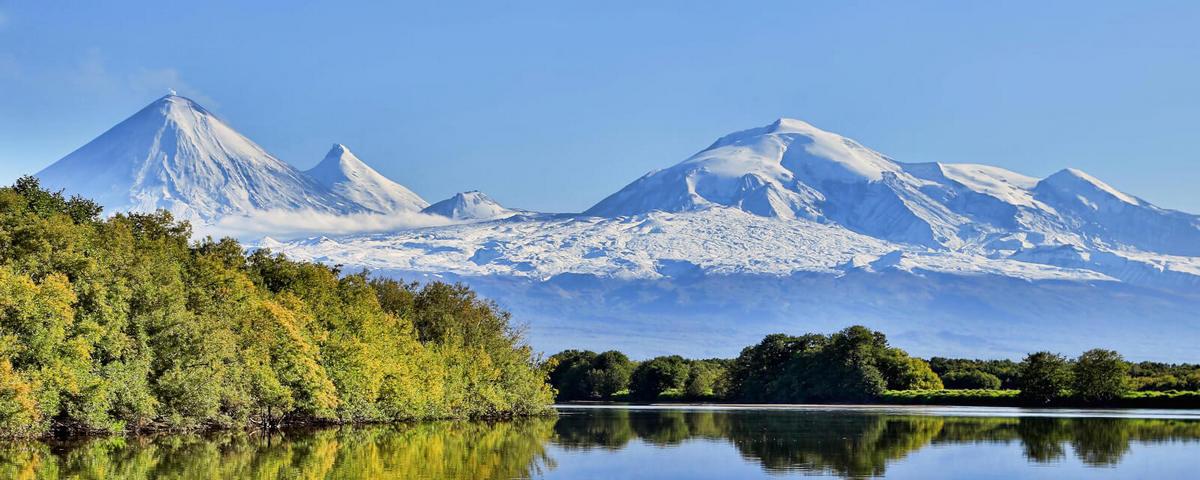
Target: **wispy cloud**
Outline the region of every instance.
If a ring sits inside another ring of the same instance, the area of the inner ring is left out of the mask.
[[[404,212],[389,214],[360,213],[356,214],[336,214],[312,211],[272,210],[255,212],[247,215],[223,217],[217,224],[196,227],[195,231],[198,235],[229,236],[240,238],[253,238],[267,235],[279,239],[299,238],[317,235],[338,235],[356,233],[373,233],[460,223],[445,217],[414,212]]]
[[[183,79],[182,74],[174,68],[164,68],[158,69],[140,68],[128,75],[128,86],[133,90],[150,94],[166,94],[168,90],[172,90],[210,107],[220,106],[218,102],[202,93]]]
[[[173,90],[209,106],[217,106],[215,101],[187,82],[179,70],[169,67],[161,68],[139,67],[131,71],[120,72],[112,70],[103,52],[97,48],[92,48],[85,51],[83,57],[78,60],[67,78],[76,88],[94,93],[129,95],[141,98],[165,95],[168,91]]]

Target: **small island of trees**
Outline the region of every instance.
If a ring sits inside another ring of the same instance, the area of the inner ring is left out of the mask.
[[[1050,352],[1033,352],[1020,362],[1008,360],[975,360],[934,357],[926,362],[888,344],[885,335],[862,326],[853,326],[833,334],[769,335],[756,345],[745,347],[737,358],[689,360],[674,354],[635,363],[622,353],[569,350],[551,356],[547,365],[559,401],[703,401],[778,404],[785,403],[841,403],[864,402],[921,404],[1055,406],[1200,407],[1200,366],[1126,362],[1115,350],[1092,349],[1072,360]]]

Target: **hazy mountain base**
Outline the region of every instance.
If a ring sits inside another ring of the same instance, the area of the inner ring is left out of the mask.
[[[1200,353],[1189,339],[1200,338],[1200,324],[1196,323],[1200,295],[1154,290],[1116,282],[1028,281],[993,275],[953,275],[928,272],[852,272],[846,275],[800,274],[790,276],[682,274],[674,278],[624,280],[577,274],[561,274],[544,281],[506,276],[480,277],[379,270],[375,274],[409,279],[462,281],[513,312],[515,319],[528,324],[531,344],[537,350],[552,352],[570,348],[597,350],[618,349],[638,358],[677,353],[694,358],[735,356],[738,349],[774,332],[835,331],[849,324],[861,324],[884,332],[898,346],[917,356],[1001,357],[1018,358],[1033,347],[1073,354],[1094,346],[1115,349],[1135,360],[1200,362]]]

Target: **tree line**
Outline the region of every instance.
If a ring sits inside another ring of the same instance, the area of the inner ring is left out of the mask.
[[[954,390],[1009,391],[1024,405],[1051,405],[1067,401],[1086,404],[1105,404],[1154,384],[1177,385],[1199,370],[1193,366],[1126,362],[1118,352],[1102,349],[1089,350],[1073,360],[1050,352],[1033,352],[1019,362],[1008,360],[975,360],[934,357],[928,361],[908,355],[904,350],[889,345],[885,335],[861,326],[854,326],[829,335],[812,333],[799,336],[772,333],[755,345],[744,348],[736,359],[689,360],[676,355],[657,357],[637,363],[618,351],[599,353],[568,349],[549,358],[549,378],[559,401],[586,400],[704,400],[761,403],[804,403],[869,401],[881,399],[885,392]]]
[[[101,217],[101,207],[89,200],[43,189],[33,177],[25,177],[0,192],[0,436],[38,436],[55,430],[110,432],[156,429],[184,430],[305,423],[371,422],[410,419],[513,416],[546,412],[552,395],[543,370],[506,313],[464,286],[435,282],[421,285],[340,272],[340,268],[290,260],[265,250],[248,252],[233,239],[192,241],[190,226],[165,212]]]

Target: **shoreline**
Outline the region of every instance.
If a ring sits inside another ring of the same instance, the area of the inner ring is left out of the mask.
[[[69,441],[77,439],[110,438],[132,438],[165,435],[215,435],[225,433],[242,433],[250,435],[259,435],[280,432],[312,430],[348,427],[363,427],[413,425],[440,422],[465,422],[494,423],[556,417],[558,411],[553,404],[545,405],[543,413],[529,414],[505,414],[485,416],[435,417],[401,419],[386,421],[344,421],[302,420],[284,422],[265,426],[255,423],[238,426],[208,425],[183,429],[164,427],[152,427],[115,431],[103,431],[80,429],[68,427],[53,428],[41,435],[0,435],[0,441]]]
[[[943,405],[868,403],[844,404],[763,404],[741,403],[685,402],[632,403],[612,402],[564,402],[553,404],[554,410],[648,410],[750,411],[876,413],[881,414],[909,414],[939,416],[1039,417],[1080,418],[1132,418],[1200,420],[1200,409],[1168,408],[1063,407],[984,406],[974,405]]]

